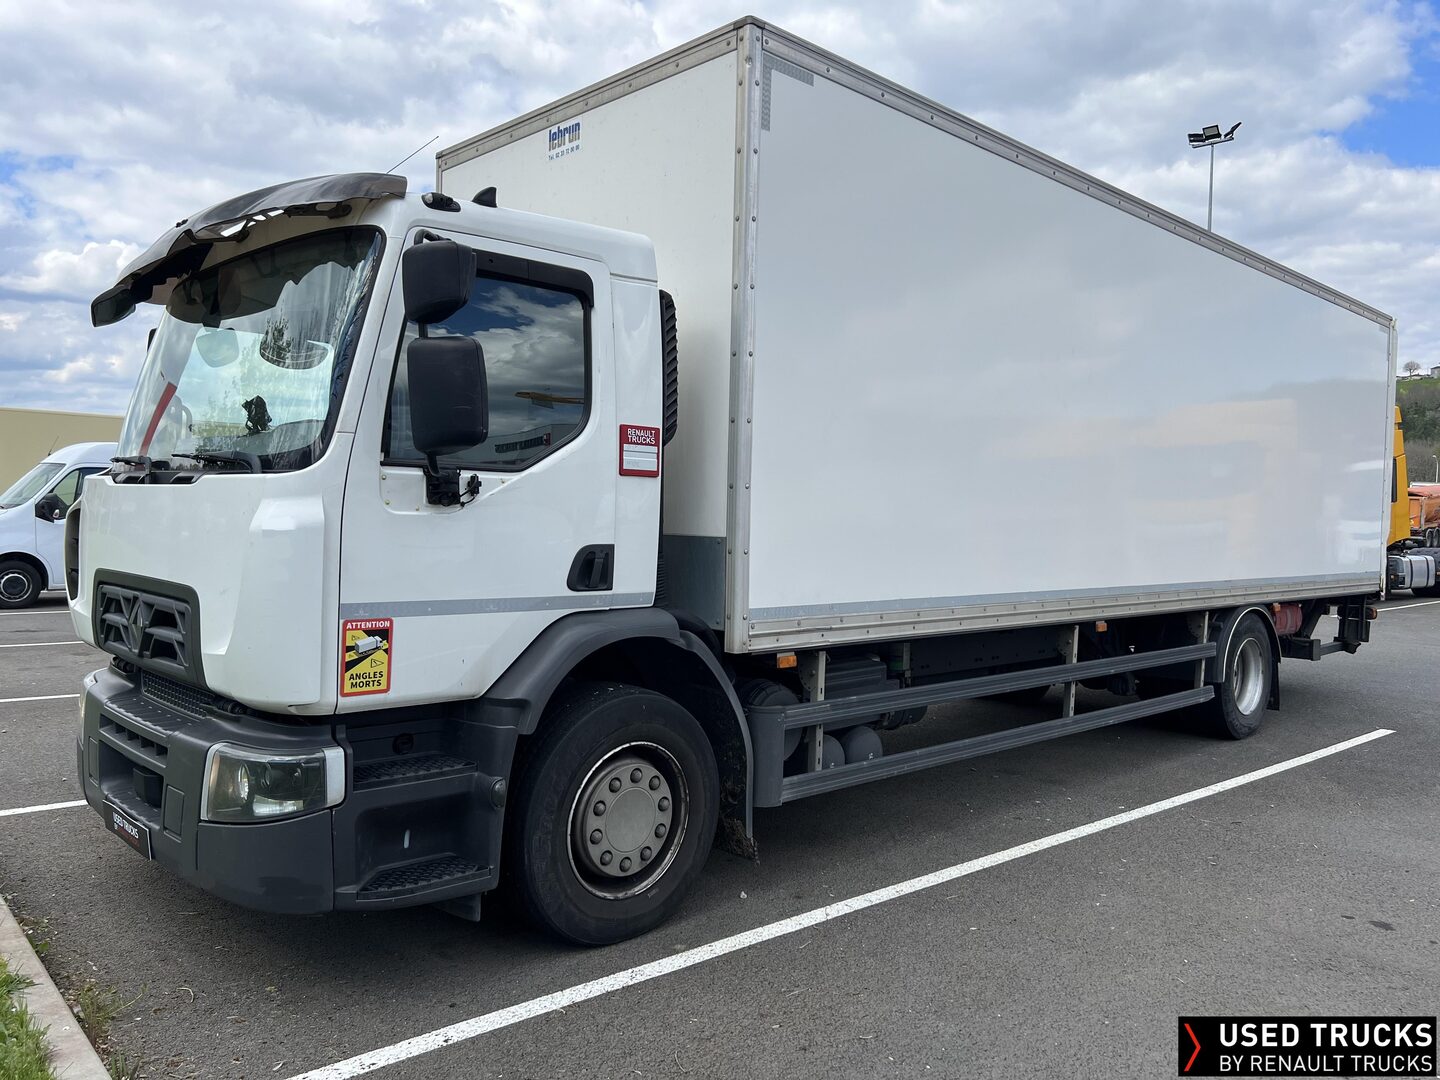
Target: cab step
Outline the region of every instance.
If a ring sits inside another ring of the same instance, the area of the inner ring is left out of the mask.
[[[460,856],[448,854],[430,859],[380,870],[368,879],[355,894],[357,905],[381,902],[433,892],[442,892],[450,896],[463,890],[462,886],[479,886],[488,882],[492,871]]]
[[[475,772],[477,767],[474,762],[451,756],[437,753],[403,756],[356,763],[354,767],[354,784],[357,790],[422,780],[441,779]]]

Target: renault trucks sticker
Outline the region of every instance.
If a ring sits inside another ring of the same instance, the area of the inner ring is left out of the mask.
[[[620,475],[658,477],[660,470],[660,455],[661,433],[658,427],[621,424],[620,429]]]
[[[551,161],[578,152],[581,148],[581,121],[577,119],[549,129],[547,144],[547,159]]]
[[[390,687],[390,671],[393,637],[393,619],[344,620],[342,632],[341,696],[351,696],[387,693]]]

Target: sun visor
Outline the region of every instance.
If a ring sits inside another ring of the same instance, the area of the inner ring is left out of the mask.
[[[243,240],[250,226],[280,214],[338,216],[348,214],[350,201],[404,196],[408,185],[405,176],[375,173],[352,173],[329,175],[281,183],[227,200],[178,222],[124,270],[114,285],[91,301],[92,324],[97,327],[117,322],[130,314],[138,304],[150,300],[157,286],[200,267],[213,244]]]

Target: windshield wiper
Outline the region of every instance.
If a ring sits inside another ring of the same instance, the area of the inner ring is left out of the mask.
[[[241,466],[249,473],[261,473],[263,470],[258,456],[250,452],[231,450],[198,450],[190,453],[173,453],[171,457],[192,459],[203,465],[211,464]]]
[[[154,459],[145,455],[111,457],[111,461],[116,464],[128,466],[138,470],[142,475],[148,475],[154,471],[167,471],[170,467],[168,461],[163,459]]]

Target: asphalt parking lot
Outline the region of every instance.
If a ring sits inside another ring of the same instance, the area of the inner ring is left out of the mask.
[[[1177,1014],[1435,1014],[1440,983],[1440,663],[1440,603],[1390,602],[1361,654],[1282,666],[1283,708],[1248,742],[1216,742],[1171,717],[1112,728],[758,813],[759,862],[715,851],[699,888],[676,919],[650,936],[607,949],[578,951],[544,937],[495,907],[478,927],[433,910],[304,919],[257,915],[206,896],[135,856],[84,807],[34,808],[77,800],[73,746],[78,680],[104,658],[80,644],[59,601],[0,620],[0,889],[49,946],[44,959],[64,990],[95,984],[126,1005],[113,1022],[111,1042],[150,1077],[291,1077],[338,1062],[335,1080],[379,1064],[379,1077],[513,1077],[1173,1075]],[[987,703],[945,713],[926,723],[1020,723],[1033,711]],[[777,922],[899,883],[861,911],[774,926]],[[1288,767],[1172,806],[1164,801],[1283,763]],[[1293,760],[1379,730],[1393,732],[1299,764]],[[920,889],[914,878],[964,864],[946,880]],[[712,959],[699,947],[742,934]]]

